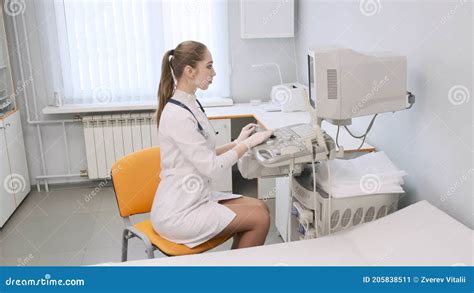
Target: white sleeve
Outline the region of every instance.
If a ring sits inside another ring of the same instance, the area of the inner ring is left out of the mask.
[[[194,167],[202,174],[209,177],[213,177],[222,171],[227,169],[237,162],[238,156],[234,150],[230,150],[221,155],[217,156],[215,150],[208,148],[206,139],[204,137],[198,130],[198,125],[196,119],[189,113],[183,111],[183,113],[179,118],[175,116],[167,119],[168,134],[186,159],[191,162]]]

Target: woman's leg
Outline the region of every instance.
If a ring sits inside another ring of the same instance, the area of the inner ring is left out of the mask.
[[[230,235],[234,235],[234,242],[231,249],[263,245],[267,236],[270,224],[270,216],[268,208],[265,202],[254,198],[245,197],[235,199],[225,200],[219,202],[235,212],[236,216],[231,222],[218,236]]]

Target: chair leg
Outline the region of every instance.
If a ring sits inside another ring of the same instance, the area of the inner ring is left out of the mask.
[[[127,261],[128,253],[128,245],[129,233],[128,229],[124,229],[123,231],[122,242],[122,254],[121,261],[123,262]]]
[[[150,247],[146,247],[146,251],[148,258],[149,259],[153,259],[155,258],[154,254],[154,250],[152,246],[148,246]]]
[[[139,231],[133,227],[127,227],[128,231],[130,232],[132,237],[137,237],[142,240],[145,246],[145,251],[149,259],[153,259],[155,257],[154,254],[154,249],[153,244],[152,244],[147,236]]]

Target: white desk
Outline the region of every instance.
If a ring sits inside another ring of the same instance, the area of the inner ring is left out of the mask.
[[[306,112],[292,112],[288,113],[282,112],[267,112],[262,109],[265,104],[257,106],[253,106],[248,103],[239,103],[232,106],[220,107],[214,107],[206,108],[206,113],[210,119],[240,118],[245,117],[252,117],[268,129],[273,129],[300,123],[310,123],[310,115]],[[362,140],[351,137],[344,128],[341,128],[339,136],[339,144],[345,148],[349,152],[356,151]],[[323,128],[332,138],[336,138],[337,127],[324,122]],[[360,151],[363,152],[370,152],[375,150],[374,147],[365,142]]]

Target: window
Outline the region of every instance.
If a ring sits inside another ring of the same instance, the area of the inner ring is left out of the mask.
[[[227,6],[226,1],[210,0],[155,1],[149,0],[54,0],[55,30],[50,30],[48,47],[59,56],[59,63],[53,70],[59,70],[61,74],[55,74],[54,91],[62,95],[65,104],[128,102],[155,100],[160,76],[162,58],[165,51],[176,47],[183,40],[194,40],[202,42],[207,45],[213,56],[217,75],[213,84],[207,91],[198,93],[199,97],[229,97],[229,60]]]

